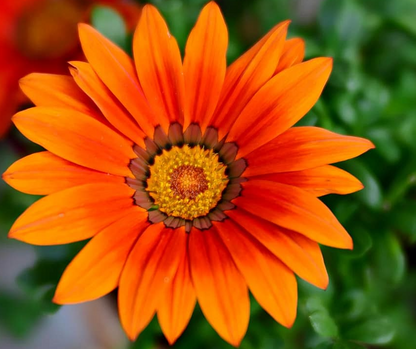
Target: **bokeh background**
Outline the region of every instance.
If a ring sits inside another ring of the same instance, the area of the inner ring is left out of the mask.
[[[299,296],[298,317],[292,329],[286,329],[276,323],[252,300],[251,319],[247,334],[241,345],[242,349],[301,349],[306,348],[329,349],[385,348],[398,349],[416,349],[416,58],[416,0],[219,0],[219,4],[228,24],[230,40],[228,59],[230,63],[278,22],[288,18],[292,20],[288,37],[300,36],[306,40],[306,57],[334,56],[334,70],[319,102],[299,124],[320,126],[337,132],[372,139],[377,148],[359,158],[339,165],[358,177],[365,184],[365,190],[345,197],[332,195],[322,198],[352,235],[355,246],[353,252],[322,248],[330,277],[330,287],[324,292],[299,279]],[[155,319],[134,344],[128,342],[119,325],[116,307],[116,293],[87,304],[59,307],[50,302],[62,270],[85,243],[51,247],[35,247],[7,239],[7,233],[13,222],[37,197],[21,194],[0,181],[0,349],[7,349],[91,349],[162,349],[168,347]],[[81,57],[75,40],[62,47],[56,45],[70,35],[76,35],[74,22],[79,21],[89,22],[129,52],[131,43],[131,32],[143,1],[126,11],[124,1],[22,0],[24,11],[10,10],[15,0],[0,0],[0,115],[4,119],[12,109],[30,106],[17,91],[14,81],[34,68],[65,70],[67,60]],[[205,0],[152,0],[164,16],[182,48]],[[173,348],[232,348],[216,334],[197,308],[187,329]],[[17,159],[40,149],[25,139],[13,127],[0,139],[0,173]],[[54,11],[37,9],[28,11],[33,4],[42,2],[54,7]],[[63,7],[76,4],[76,14]],[[14,25],[20,28],[19,37],[13,34]],[[19,68],[17,62],[22,62],[25,69]]]

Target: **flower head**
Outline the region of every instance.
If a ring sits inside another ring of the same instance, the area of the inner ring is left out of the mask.
[[[21,80],[24,91],[37,106],[16,114],[12,120],[24,135],[48,150],[17,161],[3,175],[4,181],[25,193],[46,195],[20,216],[11,229],[10,237],[38,245],[62,244],[92,238],[65,270],[53,299],[60,304],[77,303],[98,298],[118,287],[120,320],[129,338],[135,339],[156,313],[165,336],[172,344],[185,329],[197,300],[205,316],[221,337],[237,346],[246,332],[249,319],[249,290],[265,310],[283,326],[290,327],[295,320],[297,303],[296,274],[317,287],[327,288],[328,278],[319,245],[352,249],[352,239],[318,197],[329,193],[348,194],[363,187],[352,175],[329,164],[358,156],[373,147],[372,143],[361,138],[340,135],[315,127],[292,127],[317,101],[331,72],[332,58],[318,58],[303,62],[303,42],[299,39],[286,40],[288,22],[282,22],[230,66],[226,68],[227,29],[218,6],[212,2],[205,6],[187,42],[183,64],[178,46],[158,11],[150,4],[144,7],[133,41],[134,60],[88,25],[79,26],[81,43],[88,62],[70,62],[71,77],[33,74]]]
[[[93,5],[103,5],[110,6],[121,13],[126,20],[129,28],[136,22],[140,12],[139,7],[122,0],[20,0],[16,1],[2,1],[0,7],[0,138],[4,135],[9,127],[12,115],[16,112],[19,105],[28,101],[20,91],[18,85],[18,80],[31,72],[58,73],[67,74],[67,61],[71,59],[81,59],[82,55],[77,36],[77,23],[88,19]]]

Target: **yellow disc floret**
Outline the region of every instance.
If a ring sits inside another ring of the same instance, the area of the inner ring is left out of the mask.
[[[150,176],[147,181],[147,190],[157,206],[159,210],[170,216],[179,217],[189,220],[206,215],[218,202],[221,198],[222,193],[228,182],[227,176],[225,175],[226,165],[220,162],[217,154],[212,151],[196,146],[192,148],[185,144],[182,148],[176,146],[169,150],[163,150],[163,153],[155,158],[154,164],[150,166]]]

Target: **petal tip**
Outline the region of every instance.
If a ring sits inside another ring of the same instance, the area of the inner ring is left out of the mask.
[[[9,169],[7,169],[1,176],[2,179],[7,183],[8,183],[6,179],[8,179],[10,176]]]
[[[62,301],[61,296],[57,294],[58,290],[55,293],[53,299],[52,297],[52,302],[56,304],[63,305],[67,302]]]
[[[227,340],[228,343],[234,347],[237,348],[239,347],[243,338],[239,338],[235,339],[231,339]]]
[[[364,189],[364,186],[362,182],[360,181],[358,181],[355,188],[353,189],[355,189],[354,192],[360,191],[360,190]]]
[[[287,314],[286,318],[279,321],[281,325],[289,329],[292,328],[295,322],[296,318],[296,311],[292,314]]]
[[[13,230],[13,225],[7,236],[9,239],[13,239],[25,242],[25,240],[20,236],[18,235],[20,235],[18,230],[14,229]]]
[[[321,289],[325,291],[328,288],[329,284],[329,278],[327,273],[320,279],[321,283],[319,284],[314,285]]]
[[[132,342],[136,341],[138,337],[138,334],[131,332],[131,330],[126,328],[124,325],[123,328],[129,340]]]
[[[71,300],[71,296],[67,296],[72,292],[68,292],[68,287],[63,286],[63,278],[61,278],[55,291],[54,297],[53,297],[52,301],[56,304],[62,305],[67,304],[72,304],[77,303],[73,300]]]
[[[334,60],[333,57],[322,57],[322,66],[323,64],[326,68],[327,67],[332,70]]]
[[[92,29],[93,28],[89,25],[85,23],[78,23],[78,29],[79,31],[83,31]]]
[[[345,244],[341,247],[340,248],[348,250],[353,250],[354,246],[353,245],[353,241],[350,235],[347,236],[350,238],[346,240]]]
[[[55,304],[64,305],[73,304],[77,304],[89,301],[96,299],[97,298],[91,299],[85,299],[85,300],[77,298],[75,294],[75,298],[71,291],[70,293],[66,292],[60,290],[59,284],[58,283],[58,287],[52,300]]]
[[[20,78],[18,82],[20,87],[26,86],[32,82],[33,80],[39,73],[30,73],[24,76],[25,77]]]
[[[81,45],[82,47],[84,40],[85,42],[86,36],[87,36],[98,33],[98,31],[90,25],[85,23],[78,23],[78,34],[80,39]]]
[[[328,71],[326,70],[332,71],[334,59],[331,57],[318,57],[311,59],[308,61],[303,62],[306,63],[310,62],[311,64],[315,64],[315,69],[316,69],[322,73],[323,72]]]
[[[205,8],[207,8],[211,7],[216,9],[220,9],[219,5],[214,1],[209,1],[205,6]]]
[[[159,12],[156,7],[151,4],[147,4],[143,6],[142,11],[142,16],[146,16],[152,13],[159,13]]]
[[[171,347],[177,340],[179,338],[175,336],[172,336],[172,337],[165,334],[165,337]]]
[[[376,147],[374,143],[372,141],[368,140],[366,141],[368,141],[369,149],[368,150],[373,149],[377,148]]]

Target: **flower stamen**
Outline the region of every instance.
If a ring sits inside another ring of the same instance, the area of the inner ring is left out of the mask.
[[[202,193],[208,189],[208,182],[206,179],[204,172],[202,168],[189,165],[181,165],[172,172],[170,183],[170,187],[174,194],[184,199],[194,200],[198,195]]]

